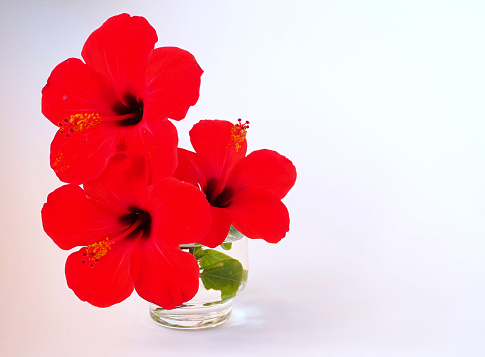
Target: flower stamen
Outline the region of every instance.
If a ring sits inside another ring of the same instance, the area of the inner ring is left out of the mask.
[[[105,240],[98,242],[92,244],[86,247],[84,252],[81,254],[84,258],[82,261],[83,264],[89,263],[89,267],[93,268],[95,263],[99,262],[99,258],[100,258],[107,254],[114,242],[110,241],[108,237]]]
[[[230,148],[235,150],[237,152],[241,147],[241,143],[246,139],[247,131],[249,127],[250,122],[248,120],[244,123],[242,123],[242,119],[238,119],[238,123],[235,124],[231,130],[231,137],[229,145]]]
[[[68,139],[73,132],[80,132],[86,129],[96,126],[102,122],[98,113],[81,113],[79,114],[74,114],[69,117],[58,123],[60,133],[65,135]]]

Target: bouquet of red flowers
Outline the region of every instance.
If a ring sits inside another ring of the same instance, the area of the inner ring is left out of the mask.
[[[291,161],[274,151],[258,150],[247,155],[246,135],[249,123],[240,120],[235,124],[220,120],[203,120],[193,126],[190,137],[194,152],[179,148],[177,130],[170,120],[182,120],[190,107],[197,103],[202,70],[191,53],[175,47],[154,47],[157,40],[156,32],[144,18],[122,14],[109,19],[89,36],[82,50],[82,59],[71,58],[59,64],[53,71],[42,91],[42,112],[58,129],[51,145],[50,164],[60,180],[67,184],[50,193],[42,209],[43,229],[61,249],[81,248],[68,256],[65,271],[68,285],[80,299],[98,307],[107,307],[123,301],[135,290],[142,298],[166,309],[172,309],[192,299],[198,290],[203,258],[207,269],[208,256],[215,262],[219,256],[210,249],[181,250],[181,245],[193,243],[212,248],[222,245],[230,231],[237,231],[246,237],[276,243],[284,237],[290,228],[288,210],[281,201],[296,181],[296,171]]]

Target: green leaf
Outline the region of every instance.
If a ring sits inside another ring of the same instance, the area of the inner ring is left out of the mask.
[[[196,246],[196,248],[195,246],[192,253],[196,259],[200,259],[204,254],[204,250],[200,246]]]
[[[243,274],[243,268],[241,263],[238,260],[230,258],[219,262],[205,269],[199,274],[204,286],[207,290],[212,289],[221,291],[221,299],[224,300],[235,296],[240,286]]]
[[[243,270],[242,275],[242,281],[247,282],[248,278],[248,270],[244,269],[246,270]]]
[[[225,250],[230,250],[232,247],[232,243],[230,242],[226,242],[228,243],[223,243],[219,246],[223,247],[221,248]]]
[[[241,263],[237,260],[221,252],[211,249],[205,249],[202,253],[198,253],[200,257],[199,259],[199,265],[202,271],[200,277],[204,285],[207,290],[211,289],[221,291],[221,299],[224,300],[235,296],[241,283],[243,276],[243,268]]]
[[[211,267],[211,266],[228,259],[234,259],[231,257],[221,252],[217,251],[213,249],[205,249],[195,257],[199,260],[199,265],[201,269],[205,269]]]

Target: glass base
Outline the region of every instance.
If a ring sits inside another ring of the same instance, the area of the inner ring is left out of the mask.
[[[181,250],[186,251],[195,257],[199,265],[199,284],[198,291],[192,299],[170,310],[165,309],[155,304],[151,303],[149,308],[151,317],[158,325],[170,328],[193,330],[209,328],[219,326],[229,319],[231,315],[233,298],[245,288],[248,275],[248,254],[247,239],[232,226],[223,244],[215,248],[209,248],[196,243],[180,245]]]
[[[164,309],[154,304],[150,304],[150,316],[156,323],[165,327],[177,329],[200,329],[216,327],[222,324],[230,318],[232,310],[232,299],[230,299],[225,301],[208,305],[186,303],[179,307],[170,310]]]

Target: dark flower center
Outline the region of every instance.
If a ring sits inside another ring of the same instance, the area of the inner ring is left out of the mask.
[[[123,127],[132,126],[138,124],[142,120],[143,116],[143,102],[137,99],[133,94],[129,93],[125,93],[121,102],[120,102],[113,107],[114,112],[119,116],[124,116],[129,118],[116,121],[118,125]]]
[[[151,215],[147,212],[143,210],[136,207],[129,207],[129,213],[124,215],[119,218],[119,223],[124,226],[128,226],[127,230],[133,229],[133,231],[128,234],[125,238],[132,238],[137,237],[141,234],[141,239],[146,239],[150,236],[151,230],[151,224],[152,222]]]
[[[218,195],[216,191],[217,187],[217,180],[214,178],[212,178],[207,181],[207,185],[204,189],[205,194],[208,201],[212,206],[220,208],[226,208],[230,205],[234,192],[234,190],[230,187],[225,187]]]

